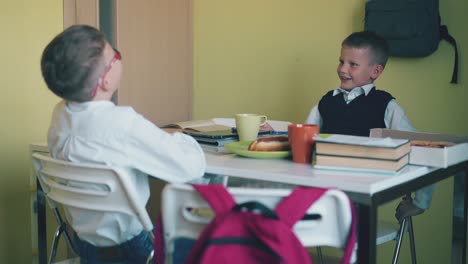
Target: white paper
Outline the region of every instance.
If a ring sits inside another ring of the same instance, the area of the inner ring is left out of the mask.
[[[324,142],[340,144],[346,144],[366,146],[381,147],[385,147],[394,148],[404,144],[410,140],[404,139],[395,139],[387,137],[388,138],[379,138],[356,136],[344,135],[334,134],[327,137],[322,137],[318,135],[314,137],[314,140],[318,142]]]

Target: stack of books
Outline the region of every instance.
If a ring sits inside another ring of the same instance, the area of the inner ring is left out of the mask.
[[[342,135],[328,135],[322,136],[320,135],[315,137],[316,147],[316,161],[315,168],[332,169],[365,170],[392,173],[397,172],[407,165],[409,161],[410,141],[405,139],[380,138],[376,138]]]
[[[192,136],[200,145],[205,151],[217,153],[230,153],[230,151],[223,147],[227,144],[238,141],[238,135],[235,127],[227,125],[227,119],[219,118],[214,119],[185,121],[173,123],[162,126],[163,129],[169,132],[181,132]],[[286,132],[277,132],[267,123],[259,128],[259,137],[288,133]],[[235,122],[231,124],[235,126]]]
[[[218,153],[229,153],[229,151],[223,147],[224,145],[230,143],[238,141],[238,137],[236,132],[229,126],[222,124],[218,124],[215,119],[210,119],[206,120],[196,120],[179,122],[168,124],[162,127],[169,132],[182,132],[191,136],[196,140],[205,151],[213,152]]]
[[[232,131],[231,128],[228,130],[224,130],[205,132],[196,132],[184,131],[184,133],[189,135],[193,137],[200,145],[205,151],[217,153],[230,153],[230,151],[223,147],[227,144],[238,141],[238,137],[237,133]]]
[[[205,120],[198,120],[184,121],[167,124],[161,127],[168,131],[173,132],[177,131],[178,132],[202,132],[225,131],[231,131],[232,127],[225,125],[216,123],[215,119],[209,119]]]

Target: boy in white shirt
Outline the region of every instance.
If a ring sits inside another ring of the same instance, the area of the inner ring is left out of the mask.
[[[93,27],[82,25],[76,25],[67,29],[55,37],[46,47],[41,58],[41,68],[44,79],[49,89],[64,100],[57,104],[54,110],[48,134],[48,144],[51,155],[55,158],[75,162],[88,162],[116,166],[127,170],[139,192],[141,204],[146,205],[150,194],[149,190],[148,175],[170,182],[186,182],[203,176],[206,164],[203,151],[194,139],[181,133],[167,134],[130,107],[116,106],[111,100],[114,93],[119,87],[123,67],[121,54],[107,42],[103,34]],[[105,213],[79,210],[74,208],[66,208],[67,219],[76,233],[75,241],[82,263],[145,263],[147,257],[153,248],[152,242],[137,219],[121,213]]]
[[[337,71],[340,82],[340,87],[328,92],[311,111],[305,123],[320,125],[320,133],[331,133],[364,136],[368,136],[371,128],[387,128],[406,131],[415,131],[402,108],[396,101],[392,95],[385,91],[376,89],[374,82],[383,72],[388,58],[388,45],[385,39],[372,32],[363,31],[352,33],[343,41]],[[402,200],[397,208],[395,216],[400,222],[407,216],[420,214],[428,208],[431,202],[434,184],[416,192],[414,202],[411,198]]]

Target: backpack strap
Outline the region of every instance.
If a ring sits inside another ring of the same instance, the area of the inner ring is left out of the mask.
[[[294,224],[304,216],[310,206],[322,196],[329,189],[320,188],[300,187],[296,187],[290,195],[286,197],[279,203],[275,209],[275,212],[282,221],[292,228]],[[352,219],[351,226],[343,256],[342,261],[343,264],[350,262],[356,242],[356,217],[354,205],[350,200],[349,203],[351,210]]]
[[[285,197],[275,208],[275,212],[282,221],[292,228],[296,222],[300,220],[305,214],[310,206],[324,194],[328,189],[318,188],[296,187],[289,196]]]
[[[450,43],[454,48],[455,49],[455,53],[454,66],[452,76],[451,83],[457,84],[458,82],[458,51],[456,41],[453,36],[451,36],[446,25],[441,25],[439,28],[441,39],[443,39]]]
[[[193,184],[193,186],[197,191],[208,203],[211,207],[215,213],[217,215],[228,212],[233,208],[236,204],[235,200],[222,184],[208,184],[210,185]]]
[[[160,213],[157,218],[157,223],[155,229],[153,230],[155,238],[154,241],[154,247],[153,256],[154,264],[164,264],[165,254],[165,248],[164,239],[163,228],[162,217],[161,213]]]

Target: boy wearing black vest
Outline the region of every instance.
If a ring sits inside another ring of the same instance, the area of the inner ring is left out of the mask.
[[[387,61],[389,48],[386,40],[372,32],[366,31],[352,33],[343,41],[337,71],[340,82],[340,87],[330,91],[324,95],[318,104],[311,111],[305,123],[320,125],[320,133],[326,133],[368,136],[371,128],[387,128],[406,131],[415,131],[403,109],[391,94],[382,90],[377,90],[374,81],[382,74]],[[415,200],[407,199],[400,202],[395,215],[400,222],[407,216],[421,214],[430,206],[434,185],[416,191]]]

